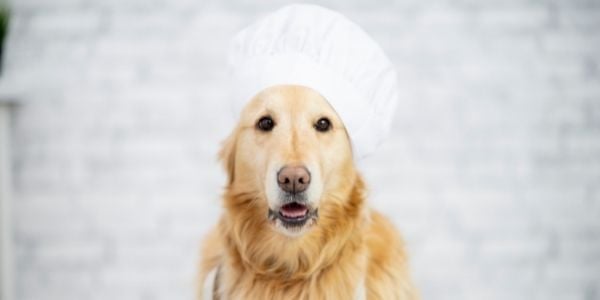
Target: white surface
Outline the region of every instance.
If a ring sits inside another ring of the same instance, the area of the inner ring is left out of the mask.
[[[214,295],[213,295],[216,276],[217,276],[217,268],[214,269],[208,273],[204,282],[203,289],[203,300],[209,300],[214,299]]]
[[[0,103],[0,300],[13,300],[13,288],[14,281],[13,266],[12,221],[11,177],[10,150],[11,146],[10,139],[10,113],[11,107],[7,104]]]
[[[362,164],[371,189],[370,202],[391,217],[406,237],[416,281],[426,299],[593,300],[600,296],[600,186],[600,71],[600,7],[587,0],[551,1],[330,0],[324,3],[347,14],[379,42],[397,67],[401,94],[390,141],[382,146],[376,156]],[[224,177],[215,159],[219,144],[230,129],[225,98],[232,87],[225,78],[225,51],[229,37],[256,17],[287,1],[265,0],[257,4],[242,0],[204,1],[178,0],[117,1],[55,0],[14,0],[14,18],[2,82],[20,93],[24,102],[14,119],[14,198],[16,290],[17,300],[145,299],[191,299],[200,237],[217,219]]]

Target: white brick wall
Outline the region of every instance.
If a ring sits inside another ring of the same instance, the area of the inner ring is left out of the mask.
[[[392,137],[378,155],[361,164],[371,187],[371,202],[392,217],[408,241],[415,277],[425,299],[600,299],[600,2],[592,0],[509,1],[435,0],[363,1],[330,0],[321,2],[352,17],[381,43],[397,67],[403,92]],[[191,299],[199,238],[217,218],[224,177],[215,159],[219,142],[231,128],[222,104],[227,93],[224,52],[229,36],[259,15],[290,1],[166,1],[13,0],[13,19],[0,87],[15,91],[24,102],[14,120],[15,227],[17,299]]]

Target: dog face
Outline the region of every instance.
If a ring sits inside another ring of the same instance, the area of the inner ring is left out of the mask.
[[[276,230],[288,236],[300,236],[317,222],[319,217],[319,207],[329,198],[335,198],[336,187],[344,183],[344,175],[352,170],[352,154],[350,141],[342,122],[334,110],[320,94],[305,86],[281,85],[265,89],[253,98],[243,110],[237,127],[225,143],[221,153],[229,178],[229,188],[243,194],[253,194],[252,209],[257,209],[260,214],[257,218],[263,218]]]

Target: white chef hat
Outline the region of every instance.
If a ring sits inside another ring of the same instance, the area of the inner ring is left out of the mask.
[[[309,87],[320,93],[336,111],[344,123],[351,140],[355,158],[360,159],[372,153],[388,134],[397,100],[397,79],[393,66],[382,50],[360,27],[337,12],[315,5],[295,4],[279,9],[244,29],[233,38],[229,53],[230,70],[233,82],[232,95],[233,109],[236,117],[248,101],[265,88],[280,84],[295,84]]]

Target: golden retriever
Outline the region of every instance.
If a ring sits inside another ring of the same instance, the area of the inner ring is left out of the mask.
[[[224,143],[220,156],[228,175],[228,182],[223,199],[224,212],[216,228],[209,233],[203,244],[200,272],[200,298],[204,295],[217,299],[416,299],[418,295],[409,275],[406,256],[402,242],[391,222],[380,214],[368,208],[365,199],[365,186],[354,165],[351,143],[342,121],[326,100],[317,92],[307,87],[292,85],[280,85],[265,89],[252,99],[243,110],[238,125]]]

